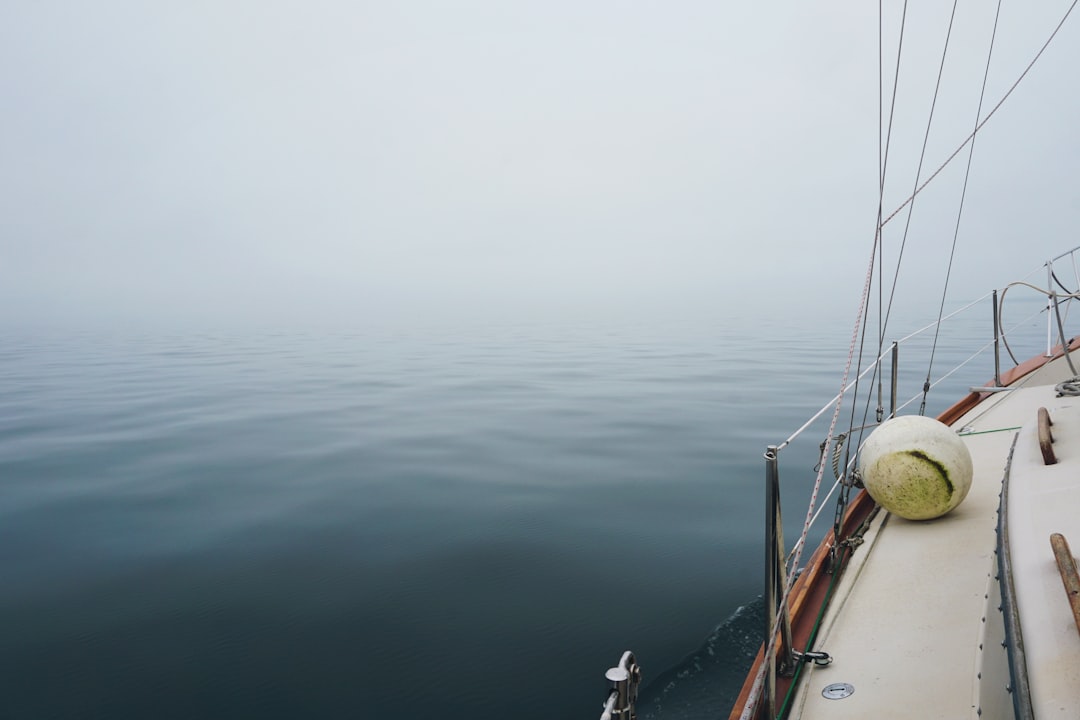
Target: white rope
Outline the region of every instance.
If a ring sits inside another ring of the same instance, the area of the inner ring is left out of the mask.
[[[840,385],[841,389],[836,399],[833,413],[822,451],[807,513],[794,557],[793,567],[799,567],[806,540],[812,523],[825,469],[828,464],[830,450],[835,436],[835,432],[855,355],[873,275],[880,234],[880,228],[875,233],[874,242],[849,346],[849,351]],[[775,653],[776,637],[776,630],[770,630],[768,643],[745,706],[739,720],[751,720],[760,697],[766,671],[769,665],[768,660]],[[786,612],[787,602],[795,580],[795,573],[789,573],[779,604],[782,613]]]
[[[1024,281],[1014,281],[1016,282],[1009,283],[1003,291],[1003,293],[1013,286],[1021,286],[1029,288],[1039,293],[1048,297],[1052,294],[1052,291],[1044,289],[1031,283]],[[1059,293],[1055,295],[1059,298],[1066,299],[1080,299],[1080,293]]]
[[[811,522],[811,526],[815,525],[819,517],[827,506],[828,502],[841,484],[843,477],[837,479],[821,502],[821,507],[819,507]],[[796,568],[790,563],[796,551],[803,544],[806,538],[800,537],[796,542],[789,554],[786,560],[789,572],[793,572]]]

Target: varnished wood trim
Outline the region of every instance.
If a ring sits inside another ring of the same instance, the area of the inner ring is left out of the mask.
[[[1051,429],[1052,422],[1046,407],[1040,407],[1037,412],[1038,440],[1042,457],[1045,465],[1052,465],[1058,463],[1052,446],[1053,440]]]
[[[825,598],[831,578],[827,571],[829,554],[834,538],[830,532],[822,541],[793,587],[789,604],[790,608],[793,642],[797,648],[804,648],[821,605]],[[1007,387],[1064,354],[1059,344],[1053,350],[1050,357],[1037,355],[1001,374],[1000,384]],[[851,503],[843,523],[844,537],[865,520],[877,505],[863,489]],[[972,392],[940,414],[937,419],[950,426],[991,393]],[[756,675],[762,662],[765,648],[763,643],[749,671],[730,715],[730,720],[738,720],[747,701]],[[782,697],[791,685],[791,678],[780,676],[777,680],[777,696]],[[1080,336],[1070,340],[1069,351],[1080,349]],[[985,384],[992,387],[995,382],[991,381]],[[763,717],[759,707],[758,717]]]
[[[1080,574],[1078,574],[1076,563],[1067,541],[1061,533],[1055,533],[1050,536],[1050,541],[1058,568],[1078,631],[1080,633]]]
[[[1037,355],[1016,366],[1002,373],[1000,378],[1002,386],[1009,386],[1055,359],[1063,355],[1062,348],[1059,344],[1053,348],[1051,356]],[[939,415],[937,419],[947,425],[951,425],[981,401],[990,395],[989,393],[979,392],[974,392],[969,394]],[[1080,349],[1080,336],[1071,340],[1069,347],[1070,352]],[[994,386],[993,380],[986,383],[987,387]]]
[[[817,611],[825,600],[832,577],[828,572],[830,551],[835,537],[831,531],[822,541],[807,563],[802,573],[796,581],[789,597],[793,643],[796,649],[804,650],[816,619]],[[862,489],[852,500],[845,514],[841,530],[844,537],[849,536],[870,514],[877,506],[866,491]],[[762,662],[765,648],[763,643],[757,654],[730,715],[731,720],[738,720],[750,693],[756,673]],[[792,681],[791,677],[777,677],[777,698],[783,697],[787,693]],[[763,716],[759,708],[759,718]]]

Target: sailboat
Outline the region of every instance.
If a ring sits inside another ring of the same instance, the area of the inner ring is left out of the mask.
[[[883,204],[886,163],[879,161],[881,192],[873,247],[839,393],[792,435],[765,448],[765,623],[761,645],[730,713],[731,720],[798,718],[1080,718],[1080,579],[1073,547],[1080,549],[1080,340],[1069,332],[1069,308],[1080,296],[1080,246],[1034,264],[1033,272],[945,314],[945,292],[934,321],[895,342],[886,341],[890,288],[880,260],[885,225],[912,212],[920,194],[948,162],[970,159],[979,132],[1033,67],[1072,14],[1074,0],[997,106],[985,99],[986,75],[973,130],[936,172],[924,172],[922,158],[914,190],[894,213]],[[826,423],[803,530],[793,544],[785,543],[780,500],[784,450]],[[643,671],[629,650],[605,675],[610,687],[601,718],[633,718]],[[986,313],[985,334],[961,339],[967,345],[954,367],[932,374],[950,323],[963,313]],[[960,368],[985,367],[986,383],[967,386],[937,418],[926,417],[927,396]],[[919,342],[930,348],[924,381],[911,398],[898,395],[909,345]],[[1025,329],[1036,325],[1038,346],[1026,355],[1018,350]],[[869,330],[876,288],[878,325]],[[1016,300],[1022,292],[1037,302]]]

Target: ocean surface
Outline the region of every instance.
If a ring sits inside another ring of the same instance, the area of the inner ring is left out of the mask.
[[[630,648],[646,671],[640,714],[650,718],[707,718],[727,711],[761,636],[763,450],[781,441],[837,391],[851,326],[713,321],[696,323],[550,324],[321,332],[9,332],[0,350],[0,679],[0,718],[80,718],[543,718],[598,717],[606,692],[603,672]],[[789,544],[801,526],[824,426],[819,424],[780,458]],[[993,359],[985,356],[964,370],[929,410],[950,405],[958,387],[990,379]],[[921,386],[923,365],[910,378]]]

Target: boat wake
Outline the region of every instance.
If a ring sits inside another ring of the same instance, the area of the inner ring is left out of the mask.
[[[765,621],[764,602],[759,596],[752,602],[740,607],[711,633],[700,648],[693,652],[677,665],[660,674],[641,691],[638,706],[638,715],[644,720],[690,720],[700,718],[714,719],[726,715],[735,702],[749,668],[761,644],[761,629]]]

